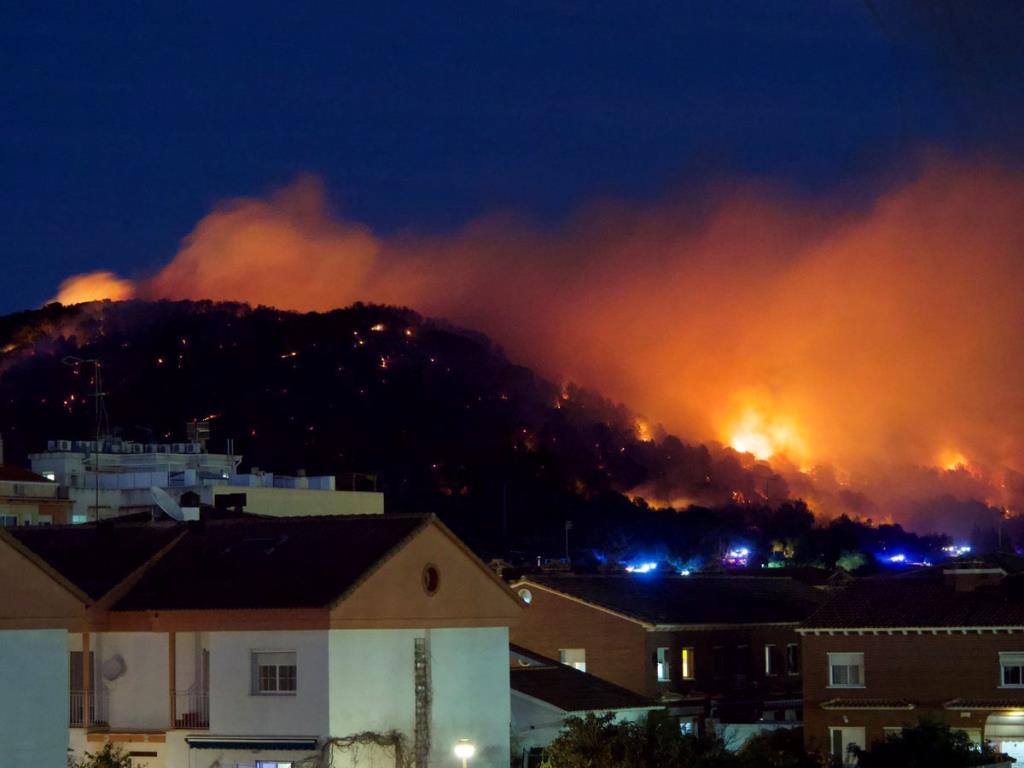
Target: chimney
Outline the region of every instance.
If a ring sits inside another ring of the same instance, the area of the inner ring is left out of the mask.
[[[987,586],[993,586],[999,584],[1007,574],[1001,567],[984,566],[979,565],[978,567],[961,567],[943,570],[945,584],[953,586],[956,592],[971,592],[980,587]]]

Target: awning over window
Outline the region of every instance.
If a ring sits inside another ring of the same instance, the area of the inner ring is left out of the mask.
[[[222,749],[245,750],[298,750],[311,751],[317,748],[318,741],[317,737],[293,737],[229,736],[188,736],[185,740],[191,749]]]

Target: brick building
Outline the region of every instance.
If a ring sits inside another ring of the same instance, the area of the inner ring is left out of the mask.
[[[809,749],[828,751],[847,760],[849,745],[867,746],[892,730],[917,723],[922,717],[947,723],[979,741],[984,738],[1019,760],[1024,759],[1024,574],[1009,574],[1001,567],[975,562],[863,580],[834,596],[802,624],[805,740]]]
[[[795,627],[821,603],[824,593],[789,578],[712,575],[677,576],[657,574],[623,575],[534,575],[516,582],[513,587],[530,607],[511,635],[513,642],[586,671],[669,706],[669,711],[679,716],[684,727],[698,727],[709,717],[719,723],[745,724],[769,722],[790,723],[800,721],[800,649]],[[740,729],[734,735],[741,739],[748,734]]]

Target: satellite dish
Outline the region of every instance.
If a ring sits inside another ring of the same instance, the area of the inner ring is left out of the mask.
[[[127,670],[127,666],[123,656],[119,654],[116,654],[102,663],[101,673],[104,680],[111,682],[122,676]]]
[[[154,502],[162,511],[175,520],[183,522],[185,518],[180,506],[173,498],[162,489],[155,486],[150,488]]]

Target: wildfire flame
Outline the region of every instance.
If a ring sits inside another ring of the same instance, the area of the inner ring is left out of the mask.
[[[992,164],[928,160],[915,178],[881,187],[873,199],[798,199],[784,190],[725,183],[670,203],[640,209],[606,206],[583,210],[559,230],[540,229],[507,217],[485,217],[452,234],[379,237],[364,225],[331,215],[317,182],[306,178],[268,198],[228,201],[199,222],[170,264],[136,287],[139,297],[249,301],[300,310],[323,310],[362,301],[408,306],[491,334],[510,354],[551,378],[594,386],[689,440],[717,441],[779,466],[816,467],[808,478],[786,476],[795,494],[826,490],[852,504],[846,477],[868,489],[887,514],[895,507],[883,501],[930,493],[938,468],[965,465],[990,469],[941,478],[956,498],[1008,499],[1003,505],[1022,506],[1022,482],[998,486],[1007,471],[1024,471],[1024,391],[1017,387],[1019,360],[1024,360],[1024,306],[1018,296],[1024,273],[1018,245],[1024,241],[1024,175]],[[62,302],[131,295],[131,284],[106,272],[66,280],[58,297]],[[636,425],[639,439],[651,438],[649,426]],[[917,476],[904,470],[908,465],[928,470]]]

